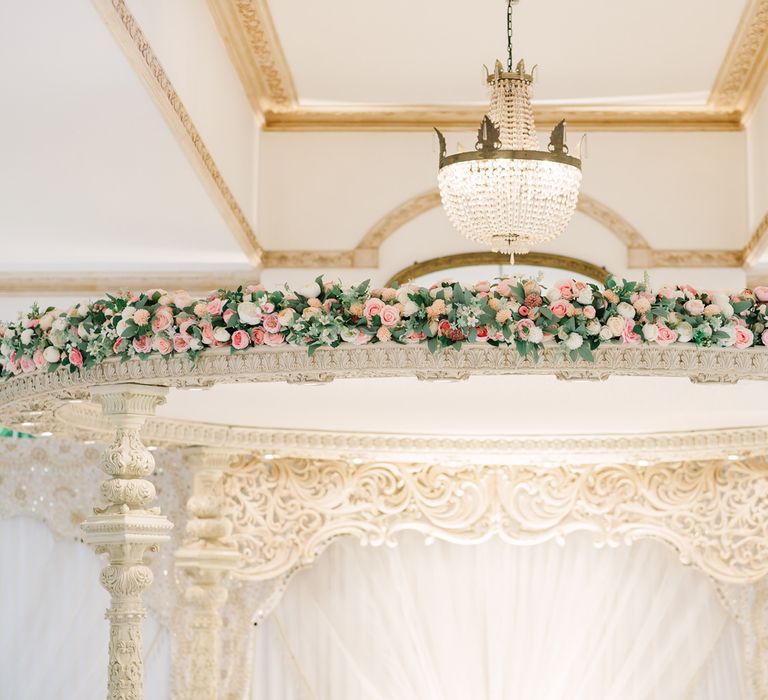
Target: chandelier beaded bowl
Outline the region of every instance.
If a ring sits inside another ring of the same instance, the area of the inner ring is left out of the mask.
[[[531,103],[533,74],[526,72],[524,61],[519,61],[514,69],[512,57],[512,7],[517,0],[508,0],[508,60],[506,68],[497,60],[493,73],[486,75],[491,95],[490,111],[480,126],[475,151],[448,155],[445,136],[436,128],[440,145],[438,184],[444,209],[450,221],[466,239],[490,246],[493,251],[512,255],[528,253],[532,246],[557,238],[564,232],[576,209],[582,177],[580,159],[570,155],[565,139],[565,119],[553,129],[547,151],[540,150]]]

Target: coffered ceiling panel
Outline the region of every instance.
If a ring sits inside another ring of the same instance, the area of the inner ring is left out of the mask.
[[[390,0],[378,3],[343,0],[298,3],[272,0],[269,4],[302,103],[380,103],[447,104],[486,101],[486,92],[481,80],[482,66],[505,56],[506,28],[506,2],[502,0]],[[647,0],[643,2],[618,2],[614,0],[523,0],[515,9],[515,55],[542,66],[536,96],[540,101],[583,102],[614,104],[705,104],[746,4],[744,0],[703,3],[697,0]]]

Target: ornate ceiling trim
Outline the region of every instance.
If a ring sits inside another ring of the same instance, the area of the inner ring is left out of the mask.
[[[111,274],[82,272],[57,275],[49,272],[3,273],[0,277],[0,294],[8,295],[38,293],[65,294],[95,294],[102,296],[107,293],[125,290],[143,290],[157,288],[172,290],[183,289],[193,293],[198,292],[204,294],[219,288],[236,288],[240,285],[256,281],[257,273],[252,270],[234,271],[191,272],[185,273],[161,271],[151,273],[117,272]]]
[[[753,266],[757,264],[759,259],[768,249],[768,212],[760,222],[745,248],[744,255],[745,264],[749,266]]]
[[[676,549],[683,563],[695,565],[718,581],[749,584],[768,574],[768,492],[764,461],[666,463],[640,469],[625,465],[547,468],[477,465],[456,468],[437,463],[405,464],[374,462],[352,465],[346,462],[284,458],[265,463],[258,459],[225,477],[227,512],[234,525],[233,539],[241,551],[242,567],[236,575],[251,580],[272,579],[311,565],[334,538],[352,535],[365,544],[395,543],[399,532],[410,530],[422,533],[427,539],[436,538],[459,543],[477,543],[496,535],[509,543],[529,545],[563,538],[576,531],[591,531],[597,544],[620,545],[644,538],[657,538]]]
[[[142,80],[181,147],[251,264],[256,267],[261,263],[262,248],[245,214],[227,184],[177,92],[144,34],[123,0],[92,0],[94,6],[107,25],[137,74]]]
[[[476,105],[429,106],[425,105],[378,105],[341,104],[329,106],[303,106],[290,109],[267,111],[265,115],[265,131],[422,131],[437,127],[444,131],[474,131],[482,120],[486,108]],[[738,131],[743,129],[742,114],[736,110],[706,107],[674,108],[665,106],[633,107],[592,107],[558,104],[534,105],[534,119],[541,124],[553,124],[565,117],[570,129],[588,131]]]
[[[389,279],[385,286],[394,287],[409,283],[423,275],[459,267],[483,265],[509,265],[509,255],[491,251],[477,252],[443,256],[416,263],[398,272]],[[607,269],[579,259],[547,253],[533,253],[515,254],[515,264],[548,267],[582,275],[600,283],[604,282],[611,274]]]
[[[205,387],[220,383],[262,382],[325,383],[340,378],[416,377],[421,380],[461,380],[476,375],[552,375],[565,380],[604,380],[613,375],[687,377],[696,382],[734,383],[742,379],[768,381],[768,353],[761,347],[745,349],[723,348],[701,348],[680,343],[666,347],[648,346],[603,345],[594,351],[595,362],[568,359],[558,346],[543,346],[537,363],[530,357],[521,357],[514,348],[468,345],[458,350],[449,347],[433,354],[424,346],[382,343],[370,346],[342,345],[336,348],[320,348],[311,357],[305,348],[288,346],[251,348],[234,354],[227,348],[205,350],[193,362],[185,356],[154,356],[122,362],[116,357],[73,373],[62,368],[54,372],[23,374],[0,383],[0,423],[15,427],[30,419],[52,414],[63,402],[88,399],[94,386],[131,383],[164,385],[174,387]]]
[[[240,454],[267,454],[316,459],[419,461],[429,460],[451,464],[473,462],[481,458],[484,464],[507,464],[553,466],[614,463],[631,464],[648,464],[666,461],[727,459],[734,456],[741,458],[768,455],[768,426],[644,434],[473,436],[327,431],[248,427],[156,417],[149,418],[142,431],[142,439],[149,445],[168,447],[195,445],[212,448],[233,450]],[[90,403],[65,404],[46,417],[34,418],[47,430],[81,440],[108,441],[114,428],[95,405]]]
[[[254,111],[263,116],[266,112],[276,109],[292,109],[298,106],[298,98],[291,74],[267,4],[266,0],[208,0],[208,7],[223,38],[229,55]]]
[[[735,110],[748,115],[759,99],[768,73],[768,0],[749,0],[709,98],[709,106],[713,108]]]

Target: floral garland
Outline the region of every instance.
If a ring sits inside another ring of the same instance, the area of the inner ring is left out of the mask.
[[[4,379],[24,373],[66,367],[73,372],[113,357],[145,359],[153,354],[195,356],[208,347],[230,347],[233,353],[254,346],[304,345],[312,354],[317,348],[374,343],[426,344],[431,352],[446,346],[460,347],[464,342],[515,346],[520,355],[536,359],[543,344],[558,344],[571,359],[593,360],[593,351],[605,343],[669,345],[673,343],[693,343],[698,346],[746,348],[756,345],[768,346],[768,286],[732,294],[700,292],[688,285],[663,288],[653,294],[644,283],[608,279],[604,287],[573,280],[562,280],[547,290],[537,280],[508,277],[467,287],[448,281],[427,288],[410,285],[394,288],[370,288],[368,281],[348,288],[321,278],[301,289],[269,291],[262,284],[219,291],[197,301],[184,291],[171,293],[161,290],[112,296],[65,310],[33,308],[14,323],[0,327],[0,377]]]

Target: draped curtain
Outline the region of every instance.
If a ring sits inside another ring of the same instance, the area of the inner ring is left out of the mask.
[[[79,541],[56,540],[44,523],[26,517],[0,519],[0,560],[3,572],[0,583],[0,697],[17,700],[89,700],[106,696],[108,627],[104,613],[109,604],[109,596],[99,583],[99,574],[103,564],[92,549]],[[169,635],[150,614],[144,625],[146,700],[166,700],[169,696]]]
[[[364,548],[352,539],[337,540],[312,568],[299,573],[289,586],[281,603],[256,633],[251,700],[674,700],[740,700],[747,697],[740,629],[724,610],[710,582],[696,570],[683,567],[673,552],[653,540],[615,549],[597,549],[587,534],[571,535],[563,547],[554,542],[530,547],[511,546],[495,539],[479,545],[465,546],[440,542],[427,546],[420,535],[401,534],[397,548]]]

